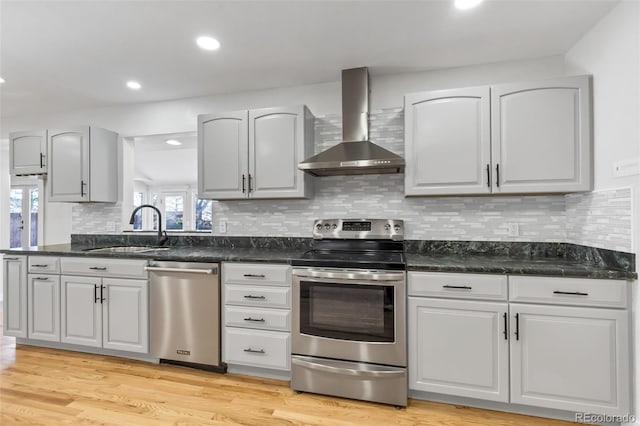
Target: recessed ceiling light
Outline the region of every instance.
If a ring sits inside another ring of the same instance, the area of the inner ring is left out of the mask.
[[[0,79],[0,84],[5,83],[5,81],[1,76]]]
[[[479,5],[483,0],[455,0],[455,6],[457,9],[464,10],[473,8]]]
[[[137,90],[141,89],[141,85],[139,82],[135,81],[127,81],[127,83],[126,84],[129,89],[133,90]]]
[[[197,38],[196,42],[198,46],[202,49],[207,50],[212,50],[210,51],[216,50],[220,48],[220,42],[216,39],[212,37],[206,36],[202,36]]]
[[[178,146],[183,144],[179,141],[174,139],[169,139],[164,142],[170,145]]]

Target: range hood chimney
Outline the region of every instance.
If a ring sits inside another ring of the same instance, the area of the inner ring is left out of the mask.
[[[298,164],[299,169],[316,176],[350,175],[399,173],[404,171],[405,161],[398,155],[373,143],[368,140],[369,97],[368,76],[367,67],[342,70],[342,98],[343,142],[336,145]]]

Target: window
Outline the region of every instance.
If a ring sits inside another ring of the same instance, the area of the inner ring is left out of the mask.
[[[133,229],[136,230],[143,230],[143,218],[144,208],[136,213],[134,220]],[[133,197],[133,208],[138,207],[144,203],[144,192],[134,192]]]
[[[183,221],[184,217],[184,195],[167,195],[163,196],[165,227],[166,230],[184,230],[184,225]]]
[[[136,207],[146,202],[158,208],[162,215],[162,229],[169,231],[212,231],[212,210],[213,204],[212,200],[199,199],[196,192],[187,187],[183,190],[175,190],[171,188],[153,188],[148,192],[133,192],[133,206]],[[143,209],[137,213],[134,219],[133,230],[157,230],[157,215],[150,209]]]
[[[39,197],[40,193],[39,186],[35,185],[16,185],[11,187],[9,209],[10,207],[10,248],[34,246],[38,246],[39,224],[39,212],[40,208]]]

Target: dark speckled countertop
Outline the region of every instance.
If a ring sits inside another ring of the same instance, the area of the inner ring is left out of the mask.
[[[634,254],[563,243],[512,242],[430,241],[405,240],[407,271],[420,271],[534,275],[614,279],[637,279]],[[156,240],[154,236],[130,235],[83,235],[73,234],[71,244],[52,245],[25,249],[0,250],[0,253],[38,255],[103,257],[206,262],[240,261],[244,262],[288,263],[311,248],[311,239],[305,238],[252,237],[200,237],[196,236],[170,237],[168,249],[139,253],[121,253],[89,252],[92,248],[118,246],[153,246]]]

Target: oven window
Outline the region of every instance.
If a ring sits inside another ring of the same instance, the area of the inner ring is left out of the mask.
[[[372,342],[394,342],[394,287],[388,286],[341,284],[330,284],[302,281],[300,285],[300,331],[305,334],[344,340]]]

